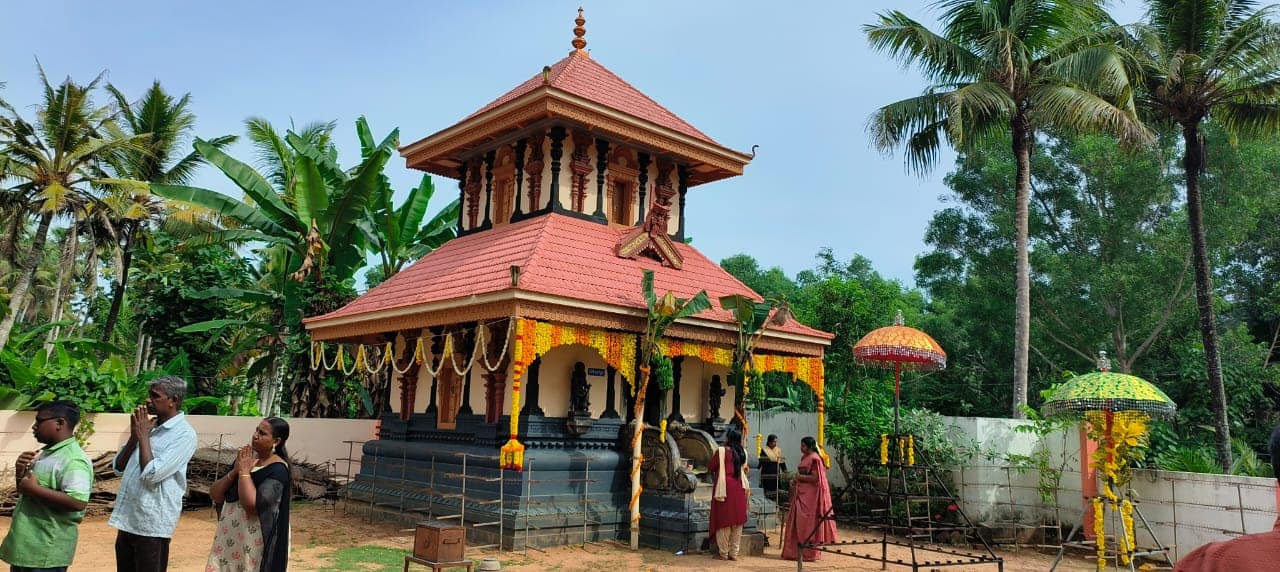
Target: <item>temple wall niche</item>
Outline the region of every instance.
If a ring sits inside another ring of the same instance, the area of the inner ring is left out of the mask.
[[[581,361],[588,370],[593,368],[605,370],[607,365],[602,356],[590,347],[578,345],[556,347],[543,356],[539,379],[540,395],[539,404],[547,417],[567,417],[570,401],[570,377],[575,363]],[[607,376],[588,376],[587,381],[591,386],[589,395],[592,417],[598,417],[604,411],[607,392]]]
[[[725,386],[726,394],[721,400],[720,417],[728,419],[733,410],[733,388],[726,385],[728,369],[720,365],[706,363],[696,358],[686,357],[683,362],[680,390],[681,396],[681,414],[687,422],[701,422],[707,420],[709,409],[709,397],[708,392],[712,375],[721,375],[721,383]]]

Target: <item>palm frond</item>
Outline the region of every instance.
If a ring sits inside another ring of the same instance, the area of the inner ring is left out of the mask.
[[[887,53],[905,67],[915,65],[921,68],[927,77],[937,82],[953,82],[972,79],[981,75],[985,67],[985,63],[963,46],[931,31],[925,26],[898,11],[893,11],[879,15],[879,23],[863,26],[872,49]]]

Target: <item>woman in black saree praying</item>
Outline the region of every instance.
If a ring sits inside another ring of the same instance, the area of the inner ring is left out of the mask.
[[[219,511],[217,530],[205,572],[282,572],[287,570],[289,550],[289,504],[292,488],[288,455],[285,445],[289,435],[289,426],[283,419],[272,417],[260,422],[249,445],[242,447],[231,471],[211,486],[210,495]]]

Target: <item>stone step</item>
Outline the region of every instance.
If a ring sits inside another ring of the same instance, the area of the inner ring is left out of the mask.
[[[711,502],[713,493],[713,485],[709,483],[704,483],[700,482],[695,490],[692,494],[695,501],[707,502]]]

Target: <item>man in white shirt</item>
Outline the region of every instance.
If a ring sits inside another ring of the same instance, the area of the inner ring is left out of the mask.
[[[123,475],[115,506],[108,524],[118,530],[115,547],[117,572],[163,572],[167,570],[169,543],[180,516],[186,485],[187,466],[197,447],[197,434],[180,410],[186,391],[186,382],[177,376],[166,376],[152,381],[145,406],[139,406],[132,414],[130,438],[114,459],[113,467]]]

